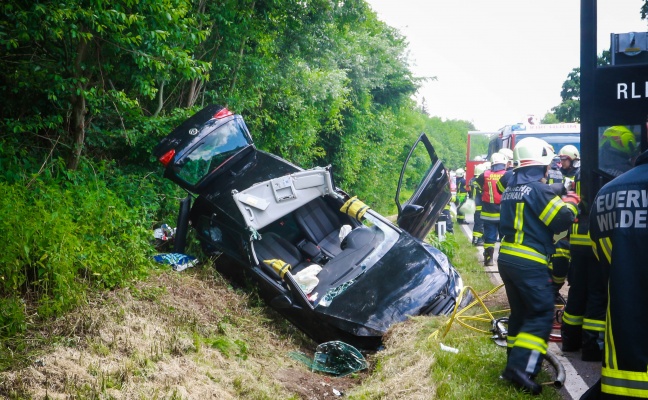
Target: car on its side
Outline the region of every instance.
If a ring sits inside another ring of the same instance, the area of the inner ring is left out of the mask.
[[[424,241],[451,195],[447,173],[425,134],[420,136],[410,151],[400,176],[396,197],[398,214],[397,225],[334,185],[332,167],[318,167],[305,170],[275,155],[257,149],[242,117],[218,105],[211,105],[200,111],[176,128],[155,147],[153,153],[165,167],[165,175],[191,194],[181,203],[176,240],[181,241],[188,224],[194,229],[205,250],[222,255],[215,262],[226,276],[245,276],[256,284],[260,294],[269,305],[317,342],[340,340],[364,349],[376,349],[389,326],[410,316],[447,314],[452,311],[463,286],[461,277],[442,252]],[[411,198],[403,200],[405,193],[411,193]]]

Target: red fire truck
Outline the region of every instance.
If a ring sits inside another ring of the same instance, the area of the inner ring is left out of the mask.
[[[484,162],[489,161],[492,154],[503,148],[513,149],[516,143],[524,137],[535,137],[543,139],[553,146],[556,152],[559,152],[562,147],[569,144],[576,146],[580,150],[580,124],[576,123],[544,124],[527,124],[520,123],[512,125],[506,125],[497,131],[468,131],[466,163],[466,179],[467,183],[473,176],[475,166]]]

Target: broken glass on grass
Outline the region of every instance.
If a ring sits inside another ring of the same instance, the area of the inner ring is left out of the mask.
[[[312,360],[305,354],[300,352],[290,352],[290,357],[305,364],[313,371],[324,372],[339,377],[368,368],[368,363],[362,354],[354,347],[346,343],[339,341],[329,341],[321,344],[317,346],[316,351]]]

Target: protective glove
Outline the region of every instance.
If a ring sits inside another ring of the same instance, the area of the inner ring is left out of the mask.
[[[566,195],[562,196],[562,200],[566,203],[570,203],[577,207],[580,202],[580,197],[574,192],[568,192]]]

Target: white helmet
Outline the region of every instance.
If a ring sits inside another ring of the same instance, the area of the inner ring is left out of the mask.
[[[460,169],[457,169],[455,173],[457,177],[459,177],[460,178],[465,176],[465,170],[462,168],[458,168]]]
[[[484,161],[483,157],[479,155],[477,156],[475,156],[473,161]]]
[[[501,164],[506,164],[508,161],[505,155],[504,155],[500,153],[495,153],[491,155],[491,163],[492,165]]]
[[[501,154],[502,154],[506,157],[508,161],[512,161],[513,159],[513,152],[511,149],[507,148],[502,148],[497,152]]]
[[[478,176],[485,172],[486,170],[487,168],[488,170],[486,163],[482,163],[475,166],[474,171],[474,176]]]
[[[561,159],[566,158],[570,159],[571,161],[578,160],[580,159],[580,155],[578,150],[575,146],[571,145],[567,145],[563,147],[562,147],[559,153],[559,155]]]
[[[516,169],[519,168],[536,165],[545,166],[549,165],[552,161],[555,155],[552,147],[545,141],[539,138],[529,137],[530,138],[525,138],[518,142],[514,150],[514,159],[517,164]]]

